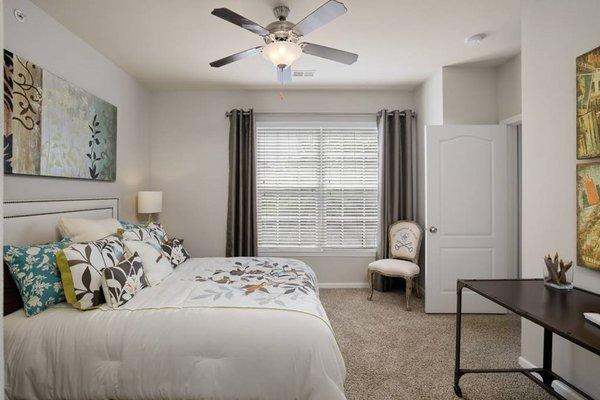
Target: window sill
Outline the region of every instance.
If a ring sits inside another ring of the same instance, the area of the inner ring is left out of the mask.
[[[361,258],[370,257],[375,257],[376,253],[376,249],[334,249],[322,250],[300,249],[280,249],[268,248],[270,249],[262,248],[264,249],[258,248],[258,256],[273,257],[363,257]]]

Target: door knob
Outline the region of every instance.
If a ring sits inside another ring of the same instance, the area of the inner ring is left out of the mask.
[[[438,230],[437,227],[433,226],[432,225],[429,229],[430,232],[435,234],[435,232],[436,234]]]

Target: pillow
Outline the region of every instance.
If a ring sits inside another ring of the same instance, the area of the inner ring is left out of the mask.
[[[143,241],[147,242],[151,244],[156,247],[160,247],[160,243],[161,244],[169,239],[168,238],[164,229],[161,224],[152,222],[145,226],[129,224],[131,227],[125,230],[123,236],[124,240]]]
[[[141,241],[146,242],[157,248],[160,248],[160,242],[152,235],[150,231],[147,227],[141,226],[137,226],[134,228],[124,230],[123,235],[123,240],[130,241]]]
[[[62,241],[54,243],[33,246],[21,247],[8,245],[4,245],[4,259],[22,298],[25,314],[31,316],[36,315],[51,305],[66,301],[56,261],[55,253],[68,246],[71,242],[67,240]]]
[[[137,252],[141,258],[144,271],[147,280],[150,286],[154,286],[158,284],[167,276],[172,273],[173,269],[171,263],[159,247],[158,249],[149,243],[142,241],[135,241],[125,240],[124,243],[129,254],[133,254]]]
[[[162,250],[170,261],[173,266],[177,266],[185,261],[190,258],[190,256],[183,246],[183,239],[172,238],[161,245]]]
[[[66,298],[68,303],[81,310],[91,309],[97,307],[103,302],[103,298],[101,289],[103,269],[113,267],[122,260],[124,253],[123,243],[120,236],[115,234],[96,241],[85,243],[75,243],[58,252],[56,255],[58,266],[60,270]]]
[[[67,238],[74,242],[86,242],[98,240],[115,233],[122,227],[118,220],[112,218],[104,219],[95,219],[71,218],[61,217],[58,224],[59,230],[63,238]]]
[[[119,222],[124,230],[134,229],[139,227],[143,227],[144,225],[132,223],[127,221],[121,220],[119,220]]]
[[[161,244],[164,242],[168,241],[168,237],[165,230],[164,229],[160,223],[150,222],[147,226],[147,228],[152,236]]]
[[[132,256],[123,260],[114,267],[108,267],[103,270],[103,277],[102,286],[105,298],[107,303],[110,307],[117,308],[131,299],[135,294],[148,285],[144,272],[141,259],[136,251]]]

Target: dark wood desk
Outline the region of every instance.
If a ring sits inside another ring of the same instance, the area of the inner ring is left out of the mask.
[[[521,373],[528,377],[549,393],[559,399],[567,400],[554,390],[551,385],[554,380],[559,380],[586,399],[594,400],[591,396],[569,383],[552,371],[552,337],[556,334],[600,356],[600,329],[586,321],[583,316],[583,312],[600,312],[600,295],[576,288],[570,291],[564,291],[546,287],[542,280],[457,280],[456,347],[454,389],[457,396],[462,397],[459,381],[462,376],[468,373]],[[543,363],[542,368],[485,369],[460,369],[462,298],[462,291],[465,287],[471,290],[524,318],[544,327],[543,348]],[[542,379],[538,379],[534,373],[539,375]]]

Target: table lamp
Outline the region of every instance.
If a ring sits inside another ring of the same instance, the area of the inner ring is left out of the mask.
[[[162,212],[162,191],[139,191],[137,197],[137,206],[139,214],[148,214],[148,218],[147,222],[149,223],[153,221],[153,214]]]

